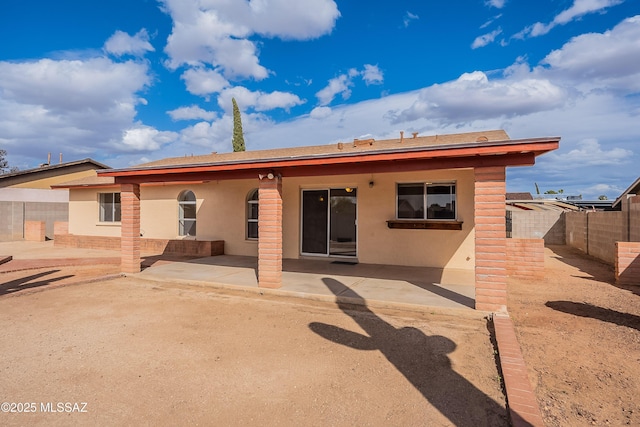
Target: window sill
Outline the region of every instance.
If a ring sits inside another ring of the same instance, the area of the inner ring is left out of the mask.
[[[106,226],[119,227],[121,226],[121,222],[119,221],[117,222],[100,222],[96,223],[96,226]]]
[[[463,221],[449,221],[427,220],[388,220],[387,223],[389,229],[422,229],[445,230],[462,230]]]

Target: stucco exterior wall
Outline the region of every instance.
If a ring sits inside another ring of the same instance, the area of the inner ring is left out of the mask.
[[[381,263],[385,264],[473,269],[475,261],[474,252],[474,175],[472,169],[378,174],[368,174],[316,177],[284,177],[282,181],[283,207],[283,258],[300,258],[301,194],[302,189],[321,189],[350,187],[357,188],[358,260],[363,263]],[[258,179],[219,181],[190,185],[141,186],[141,233],[145,238],[178,239],[178,195],[185,190],[193,191],[197,199],[197,240],[223,240],[226,254],[234,255],[257,256],[258,241],[246,239],[246,200],[251,190],[258,188],[258,180]],[[386,221],[395,218],[396,182],[447,182],[456,181],[458,220],[463,222],[461,230],[417,230],[389,229]],[[70,193],[69,233],[81,235],[120,236],[119,224],[98,223],[98,192],[112,192],[118,189],[73,189]],[[373,187],[368,186],[373,181]]]
[[[95,169],[67,173],[63,175],[53,176],[37,179],[27,182],[19,183],[11,185],[12,188],[29,188],[50,189],[51,184],[52,185],[58,184],[96,175]]]

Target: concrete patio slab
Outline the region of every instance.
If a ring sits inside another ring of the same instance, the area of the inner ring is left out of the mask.
[[[257,263],[256,258],[224,255],[151,266],[135,276],[146,280],[187,284],[191,283],[207,286],[324,300],[333,302],[340,301],[363,305],[382,304],[424,310],[435,307],[465,310],[482,315],[473,309],[475,292],[473,271],[362,264],[351,265],[318,260],[287,260],[283,261],[282,287],[274,290],[259,288],[257,278]],[[329,279],[342,285],[339,289],[328,286]]]

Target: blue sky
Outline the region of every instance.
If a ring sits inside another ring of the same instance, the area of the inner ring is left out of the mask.
[[[7,150],[10,165],[28,169],[46,161],[49,151],[55,161],[62,152],[66,161],[90,157],[114,167],[124,167],[164,157],[231,151],[231,97],[235,97],[242,111],[247,150],[304,145],[328,144],[366,136],[378,139],[397,137],[400,130],[428,135],[503,128],[514,138],[562,136],[561,149],[539,158],[535,167],[508,169],[507,191],[535,191],[534,181],[542,191],[563,189],[566,194],[615,198],[640,175],[640,3],[636,0],[541,0],[534,2],[510,0],[435,1],[275,0],[117,0],[89,2],[82,0],[39,1],[4,0],[0,9],[0,148]]]

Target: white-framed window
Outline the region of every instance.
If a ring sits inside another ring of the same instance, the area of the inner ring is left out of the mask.
[[[396,206],[397,212],[397,219],[447,220],[454,220],[457,218],[456,203],[456,182],[447,182],[445,183],[409,183],[397,184],[397,202]]]
[[[121,222],[121,197],[120,193],[99,193],[99,222]]]
[[[258,239],[258,211],[259,205],[258,198],[259,196],[258,189],[253,189],[248,193],[247,200],[247,220],[246,235],[247,239]]]
[[[196,196],[191,190],[185,190],[180,195],[178,199],[179,211],[179,236],[196,236]]]

